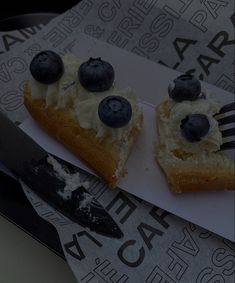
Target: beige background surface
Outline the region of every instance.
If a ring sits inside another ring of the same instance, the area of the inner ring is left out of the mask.
[[[42,283],[73,283],[77,282],[74,277],[66,262],[21,230],[17,227],[0,216],[0,283]]]

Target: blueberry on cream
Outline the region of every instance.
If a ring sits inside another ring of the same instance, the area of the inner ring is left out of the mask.
[[[125,98],[121,96],[106,96],[100,103],[98,108],[98,112],[100,120],[106,125],[113,128],[119,128],[125,126],[130,121],[132,113],[132,110],[130,102]]]
[[[186,116],[181,122],[180,128],[181,128],[183,136],[190,142],[196,142],[200,141],[202,137],[207,136],[205,135],[209,132],[210,126],[209,120],[205,114],[190,114]]]
[[[52,51],[48,50],[39,53],[34,57],[30,64],[30,70],[31,74],[35,80],[43,84],[51,84],[59,80],[62,76],[64,72],[64,65],[62,60],[60,56],[56,53]]]
[[[100,58],[91,58],[87,61],[81,64],[79,68],[78,73],[79,80],[82,86],[89,91],[94,92],[101,92],[110,89],[113,84],[114,80],[114,70],[111,64],[110,63],[103,60],[99,57]]]
[[[178,77],[169,85],[168,90],[169,95],[173,100],[177,102],[181,102],[186,100],[191,101],[193,101],[197,99],[201,92],[201,85],[199,80],[194,77],[190,75],[185,74]]]

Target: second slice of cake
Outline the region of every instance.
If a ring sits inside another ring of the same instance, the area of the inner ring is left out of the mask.
[[[222,135],[217,121],[214,116],[220,111],[220,104],[208,95],[201,93],[201,86],[199,81],[191,76],[187,75],[182,75],[174,80],[174,83],[169,86],[169,92],[170,98],[164,101],[157,106],[156,111],[158,138],[158,142],[156,148],[156,159],[166,176],[171,190],[176,193],[222,190],[235,190],[235,169],[233,161],[220,149],[222,142]]]

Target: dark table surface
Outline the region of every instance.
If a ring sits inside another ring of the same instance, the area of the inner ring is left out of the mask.
[[[16,2],[15,1],[13,5],[10,1],[4,3],[4,5],[0,10],[0,32],[6,31],[15,30],[43,23],[44,24],[48,24],[49,20],[58,15],[71,8],[79,2],[78,0],[59,1],[55,2],[42,0],[37,2],[23,0]]]

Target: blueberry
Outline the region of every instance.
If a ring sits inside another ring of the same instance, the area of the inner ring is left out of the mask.
[[[34,79],[41,83],[46,84],[50,84],[55,82],[59,80],[63,74],[64,70],[64,67],[63,62],[61,58],[58,54],[54,52],[49,50],[45,50],[37,54],[32,60],[30,64],[30,71]]]
[[[125,126],[130,121],[132,114],[132,108],[130,102],[125,98],[121,96],[106,96],[100,103],[98,109],[98,114],[101,121],[106,125],[113,128],[119,128]]]
[[[99,92],[104,91],[110,89],[113,84],[114,80],[114,70],[111,64],[105,61],[104,61],[100,58],[90,58],[90,59],[82,64],[81,65],[78,71],[78,74],[79,80],[82,86],[86,89],[92,92]]]
[[[169,95],[174,101],[179,102],[186,100],[192,101],[197,99],[201,92],[201,85],[199,80],[190,75],[185,74],[178,77],[173,81],[174,83],[169,85],[168,90]]]
[[[202,114],[189,114],[191,115],[187,115],[181,122],[181,123],[180,127],[183,135],[189,142],[196,142],[200,141],[202,137],[203,137],[208,133],[210,126],[209,120],[208,119],[206,115]]]

